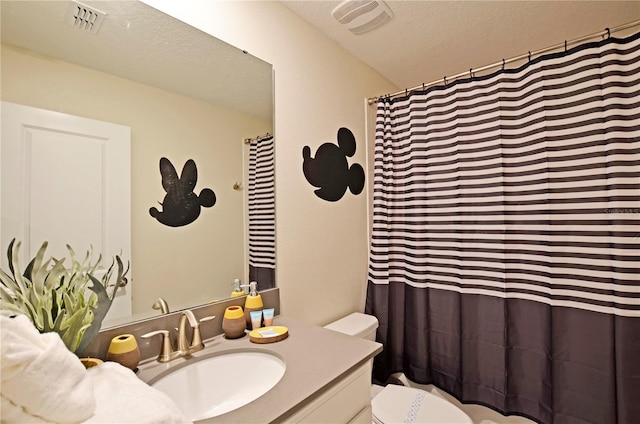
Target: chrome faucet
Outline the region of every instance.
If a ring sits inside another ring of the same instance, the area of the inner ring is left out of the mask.
[[[178,324],[177,343],[177,349],[173,350],[170,339],[168,330],[158,330],[147,333],[141,336],[143,338],[149,338],[159,334],[163,337],[162,345],[160,354],[157,359],[160,362],[168,362],[177,358],[186,356],[203,349],[204,345],[201,335],[200,328],[200,324],[206,321],[213,320],[215,316],[204,317],[198,321],[191,310],[186,310],[181,313]],[[193,330],[192,340],[190,344],[187,339],[187,331],[186,324],[188,321]]]

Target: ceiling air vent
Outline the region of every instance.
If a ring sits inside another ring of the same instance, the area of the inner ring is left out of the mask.
[[[347,27],[354,34],[359,35],[367,32],[379,27],[392,19],[393,15],[388,6],[381,0],[345,0],[332,10],[332,16],[339,22]]]
[[[68,9],[66,20],[67,23],[83,31],[95,34],[97,33],[106,15],[106,13],[85,5],[79,2],[72,1]]]

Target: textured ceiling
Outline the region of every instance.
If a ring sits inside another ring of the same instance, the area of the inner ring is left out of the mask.
[[[529,52],[534,51],[640,19],[640,1],[400,1],[386,0],[387,4],[394,14],[394,18],[382,27],[361,35],[355,35],[331,17],[331,12],[341,1],[285,1],[284,5],[319,29],[323,33],[379,72],[401,89],[409,88],[490,64]]]
[[[107,13],[106,17],[97,34],[84,32],[65,22],[71,1],[15,1],[1,0],[2,20],[1,24],[2,42],[41,54],[210,102],[270,121],[273,115],[272,71],[270,65],[153,8],[138,1],[82,1],[82,3]]]
[[[640,19],[640,1],[387,1],[395,16],[387,25],[357,37],[332,18],[331,11],[340,1],[295,1],[283,0],[283,4],[401,88],[408,88],[525,53]],[[77,31],[63,22],[69,1],[16,1],[2,0],[2,41],[44,54],[206,100],[265,118],[272,116],[272,78],[270,65],[170,17],[140,2],[122,1],[83,1],[109,13],[98,35],[78,36]],[[242,56],[253,59],[239,66],[230,63]]]

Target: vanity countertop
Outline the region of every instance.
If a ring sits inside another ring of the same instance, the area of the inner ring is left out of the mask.
[[[205,349],[192,355],[192,358],[180,358],[168,363],[162,364],[153,359],[141,363],[138,377],[145,381],[152,381],[155,377],[169,369],[181,366],[194,358],[236,350],[267,350],[279,356],[286,362],[286,370],[284,376],[271,390],[245,406],[219,416],[197,422],[199,423],[268,423],[280,421],[303,406],[322,391],[371,358],[382,350],[382,344],[350,336],[323,328],[302,323],[285,317],[277,316],[274,321],[274,325],[285,326],[289,328],[289,337],[276,343],[258,344],[250,342],[248,335],[236,340],[227,340],[221,335],[205,341]],[[223,384],[223,382],[213,380],[211,384]]]

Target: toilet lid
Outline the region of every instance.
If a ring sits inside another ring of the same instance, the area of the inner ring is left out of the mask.
[[[397,385],[388,385],[372,399],[372,413],[374,422],[387,424],[400,423],[425,423],[442,424],[446,423],[465,424],[473,424],[471,418],[454,405],[439,397],[423,390]]]

